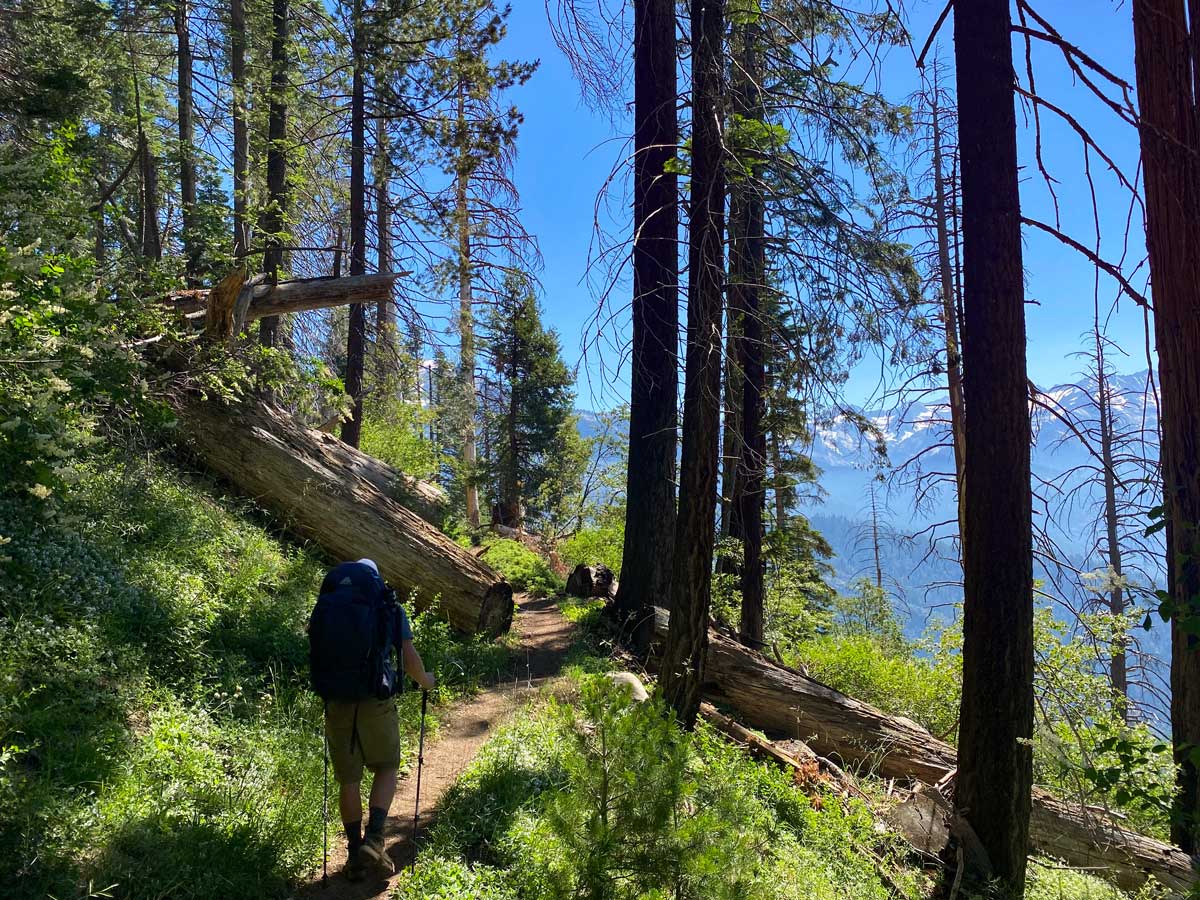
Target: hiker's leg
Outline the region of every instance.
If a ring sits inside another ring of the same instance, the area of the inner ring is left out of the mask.
[[[347,825],[360,825],[363,815],[360,788],[360,784],[356,782],[351,784],[340,784],[339,799],[339,808],[342,822]]]
[[[369,800],[369,807],[371,818],[369,829],[375,826],[380,815],[385,819],[396,790],[398,778],[398,770],[394,768],[386,769],[381,768],[373,772],[373,780]],[[383,822],[378,822],[380,830]]]

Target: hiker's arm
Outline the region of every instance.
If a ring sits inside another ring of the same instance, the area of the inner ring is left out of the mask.
[[[406,673],[425,690],[432,690],[436,683],[434,676],[426,671],[422,660],[411,639],[404,639],[401,643],[401,657],[403,666]]]

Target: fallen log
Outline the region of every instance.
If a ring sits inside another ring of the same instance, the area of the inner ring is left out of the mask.
[[[736,709],[743,724],[774,734],[802,740],[816,753],[888,777],[934,785],[951,775],[957,767],[956,750],[907,718],[888,715],[790,668],[775,663],[716,630],[710,629],[702,694],[710,702]],[[1030,844],[1036,852],[1061,860],[1070,866],[1089,870],[1127,890],[1138,889],[1151,877],[1175,894],[1187,894],[1198,883],[1195,862],[1178,848],[1122,828],[1116,821],[1096,811],[1057,799],[1046,791],[1034,789]],[[655,637],[665,639],[668,616],[665,610],[655,610]]]
[[[385,463],[346,444],[332,434],[319,429],[306,429],[310,438],[326,455],[336,458],[341,466],[372,483],[383,493],[439,529],[444,523],[449,503],[447,494],[438,486],[398,471]],[[299,427],[287,414],[263,404],[264,416],[272,420],[269,425],[264,424],[274,430]]]
[[[235,269],[213,289],[194,289],[172,293],[168,303],[185,316],[206,313],[210,332],[221,331],[227,336],[238,333],[246,323],[260,318],[352,304],[373,304],[388,298],[398,274],[387,273],[345,277],[330,277],[292,280],[273,284],[260,278],[247,281],[244,272]]]
[[[513,612],[512,589],[501,577],[390,494],[402,485],[379,463],[329,437],[298,425],[291,417],[256,400],[231,407],[210,401],[182,403],[177,411],[184,443],[208,468],[282,518],[289,529],[323,547],[336,560],[371,557],[404,601],[411,597],[419,611],[435,604],[456,630],[496,636],[510,629]]]

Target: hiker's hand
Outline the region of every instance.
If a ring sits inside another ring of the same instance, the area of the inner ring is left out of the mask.
[[[423,677],[420,683],[423,690],[430,691],[434,689],[436,685],[436,678],[431,672],[424,672]]]

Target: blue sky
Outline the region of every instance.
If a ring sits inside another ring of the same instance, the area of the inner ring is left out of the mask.
[[[624,373],[613,371],[628,331],[628,284],[623,282],[612,295],[601,342],[608,352],[596,352],[596,299],[587,281],[589,253],[593,249],[597,196],[616,164],[627,152],[628,119],[612,124],[606,114],[592,112],[583,104],[569,64],[553,43],[544,0],[514,0],[505,56],[541,59],[539,72],[512,96],[525,115],[516,170],[527,228],[538,237],[545,261],[543,306],[549,323],[559,330],[569,361],[584,360],[578,389],[581,407],[608,408],[625,399]],[[1027,280],[1030,377],[1042,386],[1076,379],[1083,362],[1075,358],[1093,318],[1094,270],[1086,260],[1050,237],[1026,228],[1024,258]],[[1034,46],[1033,61],[1038,93],[1076,117],[1108,155],[1133,179],[1138,159],[1136,134],[1075,81],[1060,52],[1049,45]],[[1129,4],[1112,0],[1051,0],[1035,7],[1058,31],[1120,77],[1133,82],[1133,50]],[[1090,247],[1096,239],[1081,142],[1071,128],[1043,111],[1042,148],[1046,167],[1056,181],[1062,230]],[[1118,259],[1125,253],[1125,272],[1132,272],[1145,256],[1140,211],[1135,210],[1127,252],[1123,243],[1131,199],[1094,153],[1092,159],[1105,258]],[[1055,207],[1036,164],[1032,115],[1018,106],[1023,214],[1054,224]],[[1123,372],[1145,369],[1142,311],[1122,299],[1108,325],[1109,334],[1132,354],[1116,363]],[[883,91],[898,102],[919,86],[911,50],[901,46],[892,51],[880,72]],[[922,44],[944,3],[912,0],[904,6],[915,44]],[[849,386],[851,399],[862,401],[879,390],[880,363],[870,359],[858,367]],[[610,226],[624,211],[625,186],[612,185],[617,208],[600,213]],[[935,46],[945,60],[952,60],[952,21],[947,21]],[[1101,307],[1107,312],[1118,295],[1114,281],[1105,277],[1100,280]],[[1024,40],[1014,41],[1020,81],[1025,82]],[[1145,265],[1133,275],[1140,289],[1145,289]],[[582,350],[585,334],[590,346],[585,358]]]

